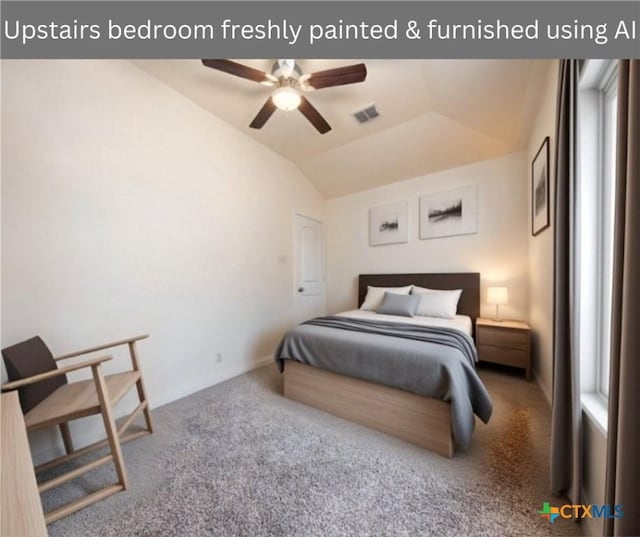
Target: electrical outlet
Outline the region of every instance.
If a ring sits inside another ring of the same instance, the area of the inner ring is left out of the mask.
[[[216,352],[216,361],[217,363],[221,363],[223,358],[222,357],[222,353],[218,352],[217,354]]]

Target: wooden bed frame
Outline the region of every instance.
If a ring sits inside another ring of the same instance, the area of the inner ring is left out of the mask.
[[[294,361],[286,361],[284,376],[284,396],[335,415],[418,445],[448,458],[453,457],[455,448],[452,435],[450,404],[440,400],[334,373]],[[406,286],[411,284],[434,289],[463,289],[457,313],[471,317],[474,329],[480,306],[480,273],[442,273],[437,274],[387,274],[359,275],[358,306],[362,304],[366,295],[367,286],[388,287]]]

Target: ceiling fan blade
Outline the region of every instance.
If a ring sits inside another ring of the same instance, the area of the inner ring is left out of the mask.
[[[322,116],[304,96],[301,96],[301,101],[298,109],[307,119],[321,134],[325,134],[331,130],[331,126],[327,122]]]
[[[253,120],[250,125],[251,128],[258,129],[262,128],[274,112],[277,109],[271,97],[269,97],[263,106]]]
[[[221,71],[229,74],[261,83],[266,82],[272,82],[268,75],[263,71],[229,60],[219,59],[203,59],[202,62],[207,67]]]
[[[341,67],[309,74],[304,83],[305,85],[315,89],[319,89],[362,82],[366,79],[367,71],[365,64],[362,63],[349,66]]]

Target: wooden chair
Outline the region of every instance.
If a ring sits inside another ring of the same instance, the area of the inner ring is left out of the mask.
[[[0,537],[47,537],[47,528],[38,490],[23,417],[17,393],[13,392],[0,395],[0,511],[1,515],[0,526]]]
[[[59,427],[67,454],[35,467],[37,473],[109,445],[110,453],[84,465],[44,482],[39,483],[38,488],[40,493],[61,485],[103,465],[114,462],[118,481],[46,514],[45,519],[48,524],[128,487],[126,470],[120,444],[154,432],[135,343],[149,336],[144,335],[59,356],[55,358],[40,337],[35,337],[2,350],[10,382],[2,385],[2,391],[18,389],[27,432],[54,426]],[[108,375],[103,374],[101,364],[113,358],[109,356],[90,359],[70,366],[58,368],[56,362],[127,344],[133,368],[124,372]],[[72,420],[96,414],[102,414],[107,438],[77,450],[74,448],[68,424]],[[140,402],[117,429],[112,408],[135,384]],[[65,374],[84,368],[91,368],[93,379],[69,383]],[[146,423],[146,430],[125,434],[127,430],[142,412]]]

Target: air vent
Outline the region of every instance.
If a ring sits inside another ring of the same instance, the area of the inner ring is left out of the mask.
[[[370,121],[380,115],[375,105],[376,104],[370,104],[361,109],[357,110],[353,113],[354,118],[360,123],[365,123]]]

